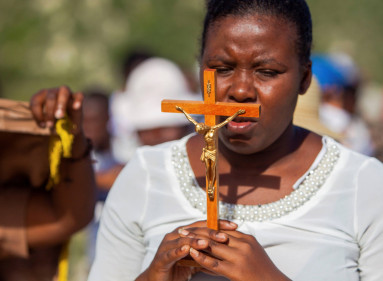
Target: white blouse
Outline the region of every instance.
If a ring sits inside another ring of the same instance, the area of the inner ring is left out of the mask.
[[[333,280],[342,281],[364,280],[362,281],[383,280],[383,203],[383,165],[377,160],[349,150],[328,137],[323,137],[323,148],[310,168],[294,186],[295,190],[284,198],[266,205],[249,206],[221,203],[220,212],[222,218],[230,219],[239,224],[238,231],[255,236],[277,267],[292,280],[297,281]],[[149,266],[164,235],[178,227],[206,218],[205,210],[206,196],[197,183],[186,154],[186,143],[188,136],[181,140],[170,142],[156,146],[139,148],[133,158],[120,174],[110,192],[102,216],[96,251],[96,258],[89,276],[89,281],[126,280],[133,280]],[[227,280],[221,277],[213,277],[200,273],[193,276],[192,280]]]

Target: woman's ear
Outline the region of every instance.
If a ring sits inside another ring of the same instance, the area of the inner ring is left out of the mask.
[[[311,59],[303,68],[302,78],[300,86],[300,90],[299,94],[301,95],[305,94],[311,83],[312,75],[312,64]]]

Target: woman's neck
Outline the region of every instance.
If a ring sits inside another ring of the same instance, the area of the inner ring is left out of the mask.
[[[247,155],[243,154],[240,154],[228,149],[221,141],[219,146],[220,150],[221,163],[224,165],[229,165],[231,169],[243,171],[244,170],[249,170],[262,172],[273,166],[278,165],[288,159],[298,151],[308,136],[310,132],[304,129],[290,125],[284,132],[275,142],[265,149],[259,152]]]

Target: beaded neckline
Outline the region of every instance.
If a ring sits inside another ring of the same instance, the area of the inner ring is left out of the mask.
[[[281,199],[267,204],[259,205],[250,205],[232,204],[224,202],[219,202],[220,219],[248,221],[258,221],[258,222],[276,219],[288,214],[301,206],[316,194],[316,193],[325,182],[339,158],[339,149],[335,142],[330,138],[324,137],[325,152],[317,166],[308,172],[295,190]],[[185,144],[179,146],[175,145],[172,148],[172,163],[177,175],[181,190],[184,195],[192,206],[206,215],[206,194],[196,181],[188,159]]]

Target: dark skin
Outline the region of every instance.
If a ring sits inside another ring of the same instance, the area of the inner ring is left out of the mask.
[[[31,190],[26,208],[25,221],[27,246],[35,251],[43,251],[48,247],[57,246],[66,241],[77,231],[86,226],[93,217],[95,184],[90,156],[82,158],[87,148],[86,140],[81,128],[82,117],[81,112],[83,98],[81,94],[73,94],[68,87],[61,87],[56,89],[41,90],[32,97],[30,103],[30,108],[36,122],[42,127],[48,127],[52,130],[56,120],[63,117],[66,112],[77,128],[73,130],[74,138],[72,149],[72,157],[82,159],[74,162],[63,159],[60,166],[60,176],[62,180],[50,191],[45,190],[46,179],[49,175],[48,150],[49,137],[39,135],[0,133],[0,144],[9,149],[3,149],[0,163],[1,168],[0,177],[0,187],[10,187],[27,188]]]
[[[298,96],[305,93],[311,81],[311,62],[302,65],[295,46],[297,36],[296,27],[280,18],[255,14],[243,17],[228,16],[215,23],[208,31],[205,50],[202,55],[201,68],[201,78],[204,69],[208,68],[217,69],[217,101],[244,103],[256,103],[261,105],[262,113],[259,119],[238,117],[221,129],[219,137],[220,142],[219,155],[220,162],[219,171],[221,175],[230,174],[220,182],[220,200],[232,203],[253,205],[269,203],[280,199],[293,191],[292,186],[310,167],[322,146],[321,137],[308,131],[292,126],[292,118]],[[273,263],[255,237],[240,232],[235,229],[221,228],[219,232],[190,224],[177,236],[166,235],[158,251],[177,251],[186,244],[192,258],[201,265],[203,271],[222,276],[234,281],[251,280],[289,280]],[[174,262],[185,255],[179,255],[167,260],[156,254],[150,268],[136,280],[187,280],[180,278],[175,278],[169,273],[175,270]],[[189,139],[187,146],[188,154],[193,171],[198,179],[204,179],[205,171],[198,158],[205,141],[197,135]],[[194,241],[180,240],[185,237],[203,240],[208,245],[196,249]],[[167,279],[155,279],[157,272],[166,273]],[[267,178],[277,179],[272,181]]]
[[[62,86],[63,87],[52,89],[45,89],[40,91],[33,96],[30,101],[30,105],[32,113],[37,123],[42,127],[48,127],[53,130],[56,120],[64,117],[65,113],[70,117],[75,126],[72,132],[74,135],[74,139],[72,147],[72,158],[81,158],[81,160],[73,162],[63,159],[60,168],[60,174],[62,179],[58,185],[49,193],[41,191],[33,192],[28,205],[26,223],[27,221],[27,235],[28,245],[32,248],[52,245],[56,245],[69,239],[71,235],[86,225],[92,219],[94,206],[94,196],[95,186],[91,160],[89,156],[82,159],[82,156],[87,148],[86,140],[82,130],[82,105],[83,97],[81,93],[73,94],[68,87]],[[35,161],[47,153],[41,153],[32,159]]]

